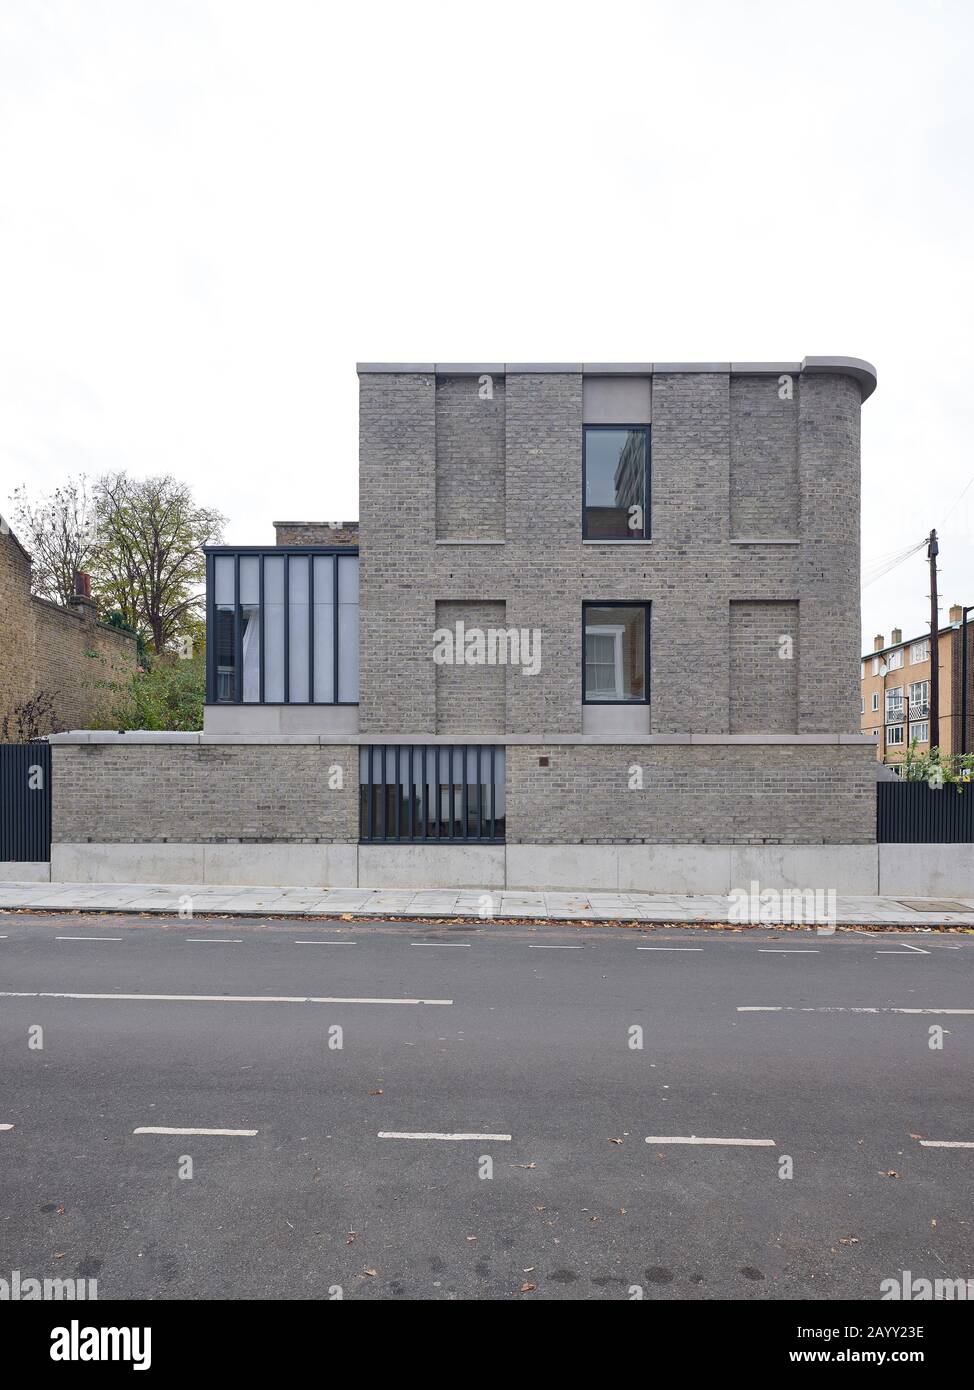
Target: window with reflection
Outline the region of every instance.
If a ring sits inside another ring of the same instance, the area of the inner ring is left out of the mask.
[[[207,703],[352,704],[358,703],[358,552],[318,550],[313,548],[234,551],[221,547],[208,549],[207,614]]]
[[[650,427],[645,425],[629,426],[586,425],[583,432],[583,483],[584,495],[583,538],[598,540],[644,540],[650,537],[649,497],[650,460]]]

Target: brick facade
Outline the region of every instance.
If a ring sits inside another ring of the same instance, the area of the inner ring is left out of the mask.
[[[507,839],[508,843],[663,844],[867,844],[875,842],[875,775],[872,750],[868,745],[827,744],[601,745],[550,745],[510,746],[507,751]]]
[[[358,521],[338,521],[334,522],[273,522],[276,538],[275,544],[282,547],[311,545],[328,546],[357,546],[359,525]]]
[[[44,691],[50,697],[58,724],[66,728],[82,728],[105,721],[118,697],[112,686],[128,680],[136,671],[137,649],[134,637],[98,620],[96,607],[91,600],[76,598],[68,609],[30,594],[30,559],[11,532],[0,530],[0,719],[20,704]]]
[[[651,602],[651,731],[661,733],[732,731],[729,647],[732,604],[798,604],[801,628],[794,646],[796,704],[791,733],[856,732],[859,726],[856,684],[859,611],[859,384],[841,374],[795,378],[797,400],[781,400],[776,376],[746,377],[732,441],[732,389],[737,379],[727,373],[669,372],[653,377],[651,541],[644,545],[583,544],[581,536],[582,373],[518,373],[505,381],[505,545],[437,545],[438,438],[443,437],[445,400],[463,399],[464,419],[478,405],[478,377],[451,378],[444,398],[433,373],[405,372],[361,376],[361,732],[434,733],[436,672],[431,657],[436,604],[488,598],[505,604],[508,625],[541,630],[543,664],[537,677],[513,676],[508,683],[507,733],[581,733],[581,602],[613,599]],[[797,529],[795,536],[732,536],[731,462],[734,457],[737,514],[761,529]],[[777,651],[767,653],[763,676],[773,683],[780,676]],[[775,498],[761,519],[768,476]],[[739,544],[758,539],[788,540],[791,544]],[[485,430],[493,437],[497,421],[485,414]],[[735,696],[738,723],[748,703]],[[751,723],[743,732],[769,732]]]
[[[358,749],[302,743],[290,745],[200,744],[181,742],[139,743],[136,736],[130,743],[55,744],[53,776],[58,795],[54,797],[53,838],[56,843],[218,843],[235,842],[284,843],[347,843],[358,838]],[[342,786],[333,787],[339,769]]]

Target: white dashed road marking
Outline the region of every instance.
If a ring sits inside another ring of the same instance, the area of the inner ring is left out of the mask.
[[[453,999],[344,997],[199,995],[125,994],[46,992],[17,992],[5,991],[0,993],[0,998],[33,998],[106,1001],[141,1002],[194,1002],[250,1004],[254,1003],[301,1004],[308,1003],[390,1005],[453,1005]]]
[[[970,1141],[942,1141],[920,1140],[921,1147],[974,1149],[974,1142]]]
[[[510,1142],[512,1137],[510,1134],[501,1134],[464,1132],[456,1133],[428,1132],[378,1132],[377,1138],[382,1139],[459,1141],[481,1141]]]
[[[701,952],[704,948],[699,947],[695,948],[691,947],[675,947],[653,946],[637,946],[636,950],[649,951],[680,952]]]
[[[800,1012],[821,1013],[844,1012],[859,1014],[875,1014],[888,1013],[910,1015],[959,1015],[963,1016],[974,1015],[974,1009],[942,1008],[869,1007],[835,1006],[737,1006],[737,1012]]]
[[[648,1136],[644,1142],[651,1145],[690,1145],[735,1146],[774,1147],[776,1142],[772,1139],[725,1138],[690,1136]]]
[[[120,942],[124,938],[85,936],[59,936],[54,939],[60,941],[86,941],[109,942]]]
[[[178,1136],[217,1136],[240,1137],[254,1137],[259,1132],[255,1129],[235,1129],[203,1128],[193,1127],[179,1128],[147,1126],[134,1129],[133,1134],[148,1134]]]

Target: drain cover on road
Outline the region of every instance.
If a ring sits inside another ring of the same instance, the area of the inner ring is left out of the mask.
[[[971,905],[963,903],[945,900],[895,900],[903,906],[918,912],[930,913],[951,912],[971,913],[974,909]]]

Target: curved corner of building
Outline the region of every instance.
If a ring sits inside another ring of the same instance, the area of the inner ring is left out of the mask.
[[[802,363],[802,373],[807,374],[830,374],[850,376],[859,383],[862,403],[875,391],[877,384],[877,372],[875,367],[866,360],[848,356],[807,356]]]

